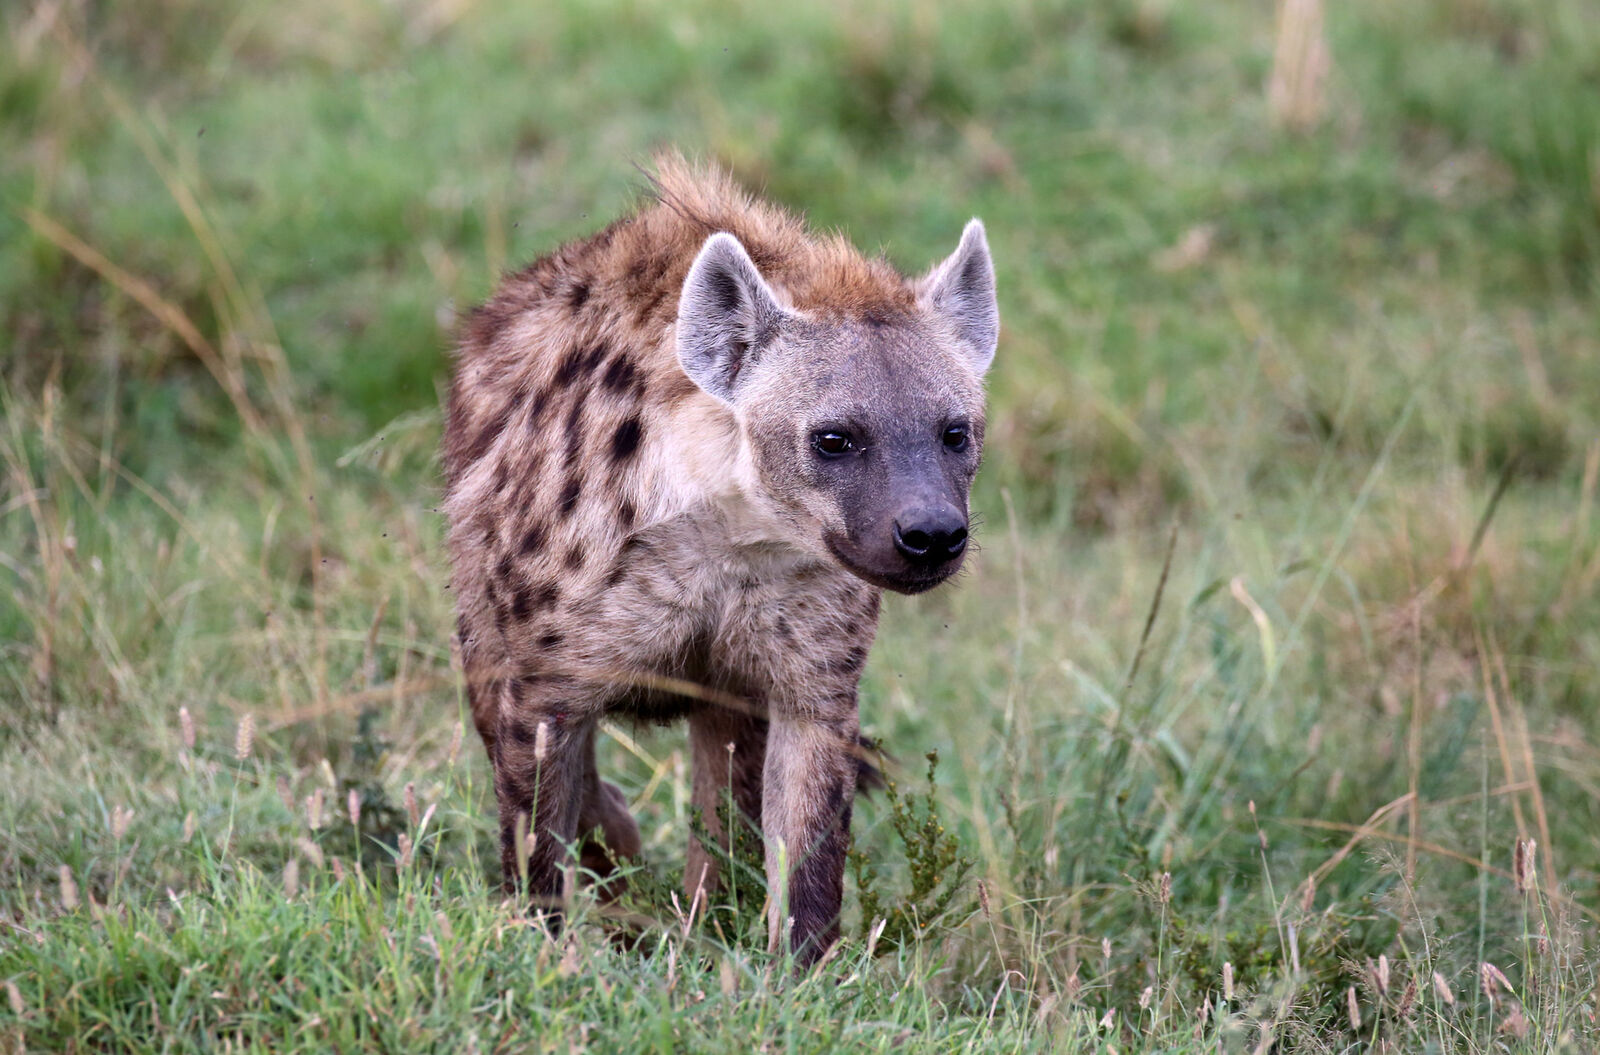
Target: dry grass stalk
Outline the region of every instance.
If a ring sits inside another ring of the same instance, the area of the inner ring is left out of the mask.
[[[1273,67],[1268,88],[1268,102],[1274,122],[1280,127],[1294,133],[1305,133],[1316,127],[1324,113],[1326,82],[1331,63],[1325,35],[1322,0],[1279,0]]]
[[[248,395],[244,379],[236,364],[228,361],[201,333],[199,329],[182,310],[161,296],[149,282],[115,264],[97,250],[49,217],[32,209],[23,208],[22,217],[35,232],[55,245],[145,309],[184,343],[224,390],[249,431],[258,435],[267,434],[267,426]]]
[[[878,942],[887,926],[887,917],[878,921],[869,935],[866,945],[866,960],[871,960]],[[1076,972],[1068,982],[1069,992],[1076,978]]]

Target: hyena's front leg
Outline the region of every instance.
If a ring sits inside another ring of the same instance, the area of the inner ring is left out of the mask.
[[[858,720],[853,695],[847,706],[841,704],[818,713],[774,713],[770,725],[764,777],[763,817],[769,897],[769,947],[775,952],[786,939],[800,964],[813,964],[838,937],[844,872],[855,787]]]
[[[575,840],[585,796],[586,754],[592,748],[593,720],[558,709],[560,705],[521,701],[503,706],[496,741],[494,764],[501,836],[503,877],[507,891],[525,897],[531,910],[559,913],[570,890],[569,845]]]
[[[752,825],[762,824],[763,774],[768,732],[768,720],[754,713],[741,713],[722,706],[713,706],[689,716],[692,769],[692,805],[700,812],[706,837],[728,845],[719,810],[731,799],[736,820],[740,814]],[[691,904],[702,885],[708,894],[721,886],[717,863],[697,835],[690,840],[685,877],[686,896]]]

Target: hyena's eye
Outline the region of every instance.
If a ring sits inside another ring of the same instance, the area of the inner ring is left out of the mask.
[[[846,454],[856,449],[853,439],[846,433],[834,430],[822,430],[813,434],[811,440],[813,448],[820,454],[826,457],[838,457]]]
[[[945,428],[942,434],[942,442],[947,449],[958,452],[964,450],[969,442],[969,428],[963,424],[954,424]]]

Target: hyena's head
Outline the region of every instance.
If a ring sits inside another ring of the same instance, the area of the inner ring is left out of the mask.
[[[936,586],[958,570],[967,547],[969,487],[979,464],[984,430],[983,376],[995,354],[999,324],[991,260],[982,223],[972,220],[954,253],[914,283],[894,310],[802,312],[786,306],[784,294],[767,283],[735,236],[715,233],[703,246],[684,282],[677,327],[677,351],[685,371],[700,387],[733,408],[751,452],[762,490],[807,537],[796,542],[826,552],[852,573],[878,586],[913,594]]]

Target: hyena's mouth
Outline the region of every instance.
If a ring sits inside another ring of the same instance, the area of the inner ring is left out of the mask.
[[[870,567],[855,553],[847,540],[832,533],[825,533],[824,541],[830,553],[846,570],[874,586],[907,595],[914,595],[929,591],[946,581],[962,564],[959,558],[944,566],[932,569],[910,569],[903,566],[890,570]]]

